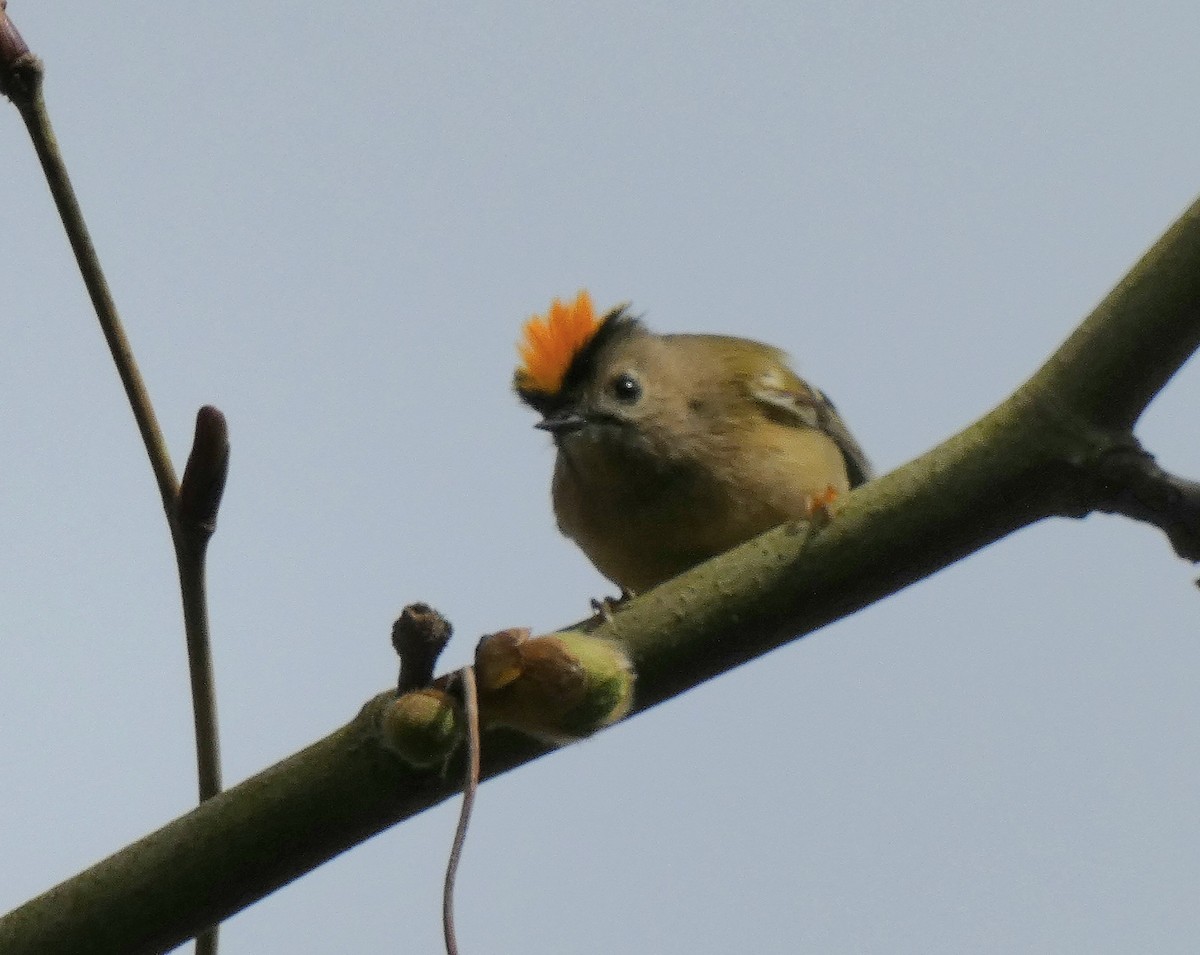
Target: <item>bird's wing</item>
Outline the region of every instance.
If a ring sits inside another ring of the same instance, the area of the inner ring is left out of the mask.
[[[873,470],[865,453],[851,433],[835,407],[825,394],[793,375],[783,375],[771,370],[757,379],[751,389],[752,397],[774,413],[797,424],[823,431],[834,440],[846,461],[848,476],[852,489],[873,478]]]

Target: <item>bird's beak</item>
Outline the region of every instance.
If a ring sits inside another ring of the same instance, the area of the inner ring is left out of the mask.
[[[563,411],[548,416],[534,425],[536,428],[550,432],[554,436],[571,432],[581,429],[587,424],[587,419],[576,411]]]

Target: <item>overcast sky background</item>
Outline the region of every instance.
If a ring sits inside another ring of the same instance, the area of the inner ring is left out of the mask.
[[[480,634],[516,624],[545,630],[575,619],[608,586],[555,530],[549,506],[550,442],[508,392],[520,323],[555,297],[588,287],[600,308],[629,299],[657,330],[731,332],[781,345],[837,403],[881,471],[913,458],[995,405],[1038,365],[1199,192],[1200,7],[1193,3],[602,3],[96,4],[10,0],[9,13],[47,65],[46,94],[67,161],[179,468],[199,405],[212,401],[229,416],[233,471],[209,561],[226,781],[234,783],[335,729],[395,677],[389,623],[407,601],[430,601],[457,625],[443,668],[466,663]],[[1051,521],[1008,538],[923,583],[602,735],[484,787],[460,874],[459,937],[467,953],[723,953],[1192,952],[1200,932],[1200,696],[1200,591],[1157,531],[1110,517]],[[19,117],[8,105],[2,115],[0,474],[0,911],[6,910],[191,808],[195,790],[190,708],[173,559],[151,472]],[[458,803],[452,801],[349,852],[227,922],[222,953],[440,950],[439,888]],[[1138,433],[1169,468],[1200,476],[1200,374],[1187,367],[1148,412]]]

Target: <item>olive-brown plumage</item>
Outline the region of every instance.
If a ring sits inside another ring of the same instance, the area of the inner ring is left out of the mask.
[[[870,478],[870,465],[829,401],[792,372],[780,350],[750,340],[712,335],[656,335],[620,308],[602,318],[593,337],[573,355],[555,391],[532,390],[518,371],[517,394],[544,416],[537,426],[552,433],[558,453],[551,487],[554,509],[560,531],[576,542],[603,575],[628,591],[641,592],[785,521],[810,516],[814,502],[842,494]]]

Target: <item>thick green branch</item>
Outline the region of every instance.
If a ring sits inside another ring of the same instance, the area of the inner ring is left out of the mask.
[[[985,418],[920,458],[854,493],[832,523],[816,529],[787,524],[637,599],[596,632],[626,644],[638,671],[636,710],[642,710],[901,588],[1020,527],[1051,515],[1079,516],[1095,508],[1115,509],[1175,530],[1174,506],[1194,507],[1187,485],[1165,486],[1127,432],[1142,408],[1195,348],[1200,336],[1200,221],[1194,206],[1030,382]],[[454,776],[410,770],[379,743],[377,723],[390,692],[375,698],[349,726],[260,774],[0,919],[0,952],[93,951],[151,952],[176,944],[371,835],[452,795]],[[491,776],[538,757],[545,747],[511,733],[491,733],[484,741],[484,774]],[[1138,505],[1120,507],[1124,467]]]
[[[602,630],[628,642],[638,670],[638,709],[643,709],[927,574],[973,548],[1048,513],[1024,481],[1046,457],[1022,455],[1015,419],[1006,407],[923,458],[856,493],[838,519],[810,536],[802,526],[785,526],[638,599]],[[89,951],[154,952],[178,943],[367,837],[454,794],[458,774],[417,773],[380,745],[375,724],[392,692],[376,698],[353,723],[301,753],[205,803],[191,813],[0,919],[0,952]],[[490,777],[541,755],[546,747],[512,733],[496,732],[484,739],[484,775]]]
[[[1200,344],[1200,212],[1200,201],[1193,204],[1143,257],[1039,371],[1029,385],[1054,398],[1097,427],[1130,430],[1147,405]]]

